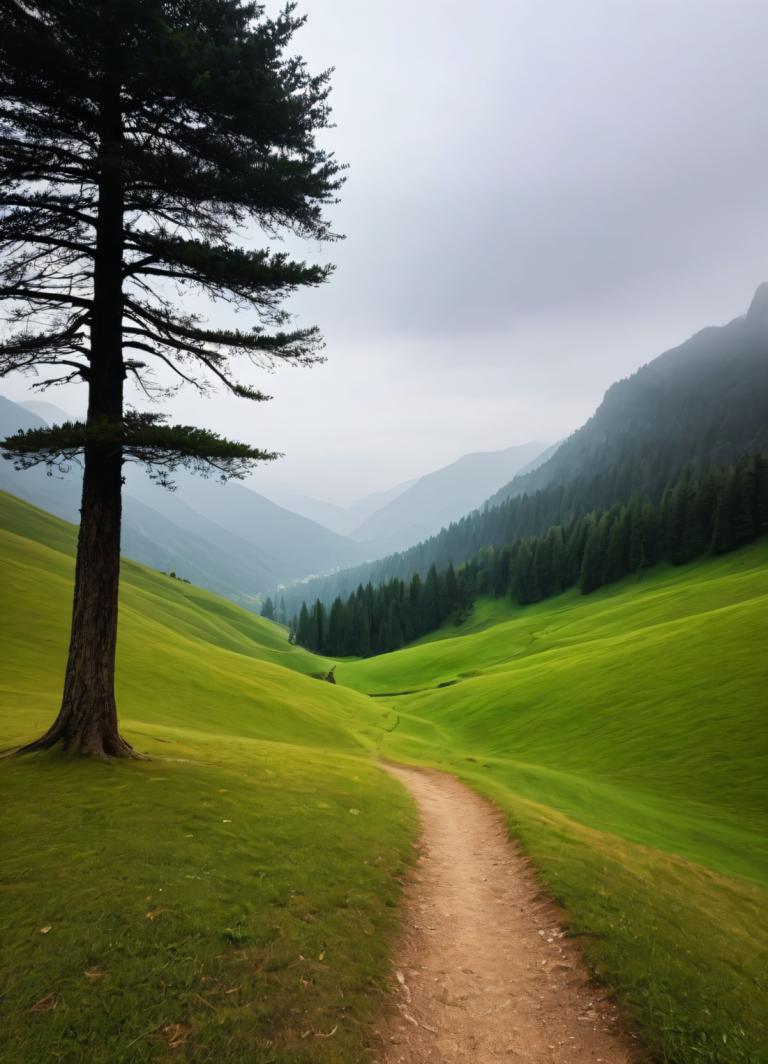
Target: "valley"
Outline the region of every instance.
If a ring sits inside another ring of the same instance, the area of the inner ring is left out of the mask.
[[[376,766],[377,758],[430,766],[457,776],[503,809],[511,836],[521,842],[597,978],[620,1000],[632,1029],[658,1060],[752,1064],[766,1040],[763,913],[766,899],[764,695],[767,665],[750,649],[767,638],[768,546],[765,539],[727,556],[679,568],[661,567],[585,597],[573,591],[528,608],[486,598],[459,629],[450,623],[415,645],[376,658],[332,662],[287,644],[285,630],[207,592],[125,562],[117,684],[125,734],[151,762],[97,767],[52,753],[2,764],[4,819],[4,1059],[20,1064],[56,1043],[64,1060],[244,1059],[288,1061],[360,1061],[387,981],[387,952],[395,934],[402,875],[413,861],[416,813],[405,792]],[[9,496],[0,496],[6,603],[2,618],[2,747],[15,745],[44,727],[55,705],[64,659],[75,529]],[[336,664],[336,686],[311,677]],[[53,883],[49,874],[51,852],[60,871]],[[34,651],[23,635],[38,633]]]

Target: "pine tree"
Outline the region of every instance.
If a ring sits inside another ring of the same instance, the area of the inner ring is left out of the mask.
[[[3,444],[22,467],[43,463],[52,469],[82,455],[84,473],[70,646],[60,714],[44,736],[23,750],[62,745],[93,757],[138,756],[119,734],[114,689],[123,463],[144,462],[162,484],[180,467],[242,477],[252,462],[278,457],[271,452],[229,441],[203,429],[165,424],[163,416],[127,410],[123,382],[132,378],[149,397],[169,394],[152,373],[158,368],[179,386],[190,385],[204,394],[213,382],[251,401],[269,398],[233,376],[230,362],[311,364],[319,358],[320,339],[315,329],[289,329],[281,300],[297,288],[322,284],[331,269],[293,261],[286,253],[236,246],[232,241],[247,228],[270,235],[282,230],[320,241],[333,238],[322,212],[340,187],[339,165],[315,142],[315,132],[328,125],[328,75],[315,76],[286,51],[300,22],[291,5],[271,20],[259,4],[230,0],[11,0],[0,7],[0,241],[3,252],[0,288],[13,328],[0,348],[0,376],[15,371],[36,372],[43,386],[62,380],[84,382],[88,392],[87,421],[19,434]],[[248,328],[211,327],[176,301],[179,288],[250,312]]]
[[[315,603],[310,618],[310,625],[311,639],[310,648],[319,653],[326,653],[327,631],[327,617],[325,607],[321,600],[317,599]]]
[[[606,522],[605,517],[600,520],[593,522],[585,544],[579,581],[579,585],[583,594],[588,594],[600,587],[603,581],[603,575]]]
[[[328,629],[325,652],[331,656],[339,656],[349,653],[347,642],[345,608],[341,598],[337,596],[332,605],[328,622]]]
[[[768,458],[759,454],[753,457],[753,461],[755,488],[755,520],[756,534],[761,535],[768,532]]]
[[[604,580],[608,583],[614,582],[622,578],[628,571],[629,563],[630,529],[627,511],[623,509],[613,517],[607,539],[604,563]]]
[[[424,584],[422,596],[422,631],[430,631],[436,629],[441,624],[439,582],[436,568],[433,564],[429,569]]]
[[[445,576],[445,610],[449,613],[459,607],[459,590],[458,581],[453,564],[449,563]]]
[[[271,598],[269,596],[262,605],[261,616],[270,620],[275,620],[275,611],[274,604]]]
[[[303,601],[298,618],[295,622],[295,642],[300,645],[306,648],[311,648],[312,644],[312,627],[309,612],[306,603]]]

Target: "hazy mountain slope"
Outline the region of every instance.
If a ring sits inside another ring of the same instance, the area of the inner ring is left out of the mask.
[[[432,563],[440,567],[463,562],[485,547],[497,547],[521,537],[541,534],[554,525],[568,522],[573,516],[629,500],[635,492],[657,498],[682,468],[691,463],[720,468],[748,451],[768,451],[768,284],[759,287],[747,314],[724,326],[708,328],[611,387],[595,414],[584,426],[557,447],[551,458],[537,469],[514,480],[482,508],[408,550],[297,588],[287,599],[290,608],[317,596],[330,603],[336,595],[348,595],[361,583],[379,583],[397,576],[407,580],[415,571],[424,574]]]
[[[49,425],[56,424],[61,424],[67,421],[73,420],[74,416],[55,404],[42,400],[29,400],[18,403],[18,405],[38,416]]]
[[[417,542],[479,506],[503,480],[533,461],[547,446],[542,443],[533,442],[493,452],[479,452],[463,456],[458,460],[419,479],[408,488],[370,516],[353,533],[354,538],[369,546],[374,554],[390,553]]]
[[[537,469],[545,463],[557,452],[563,441],[560,440],[547,447],[531,461],[521,468],[516,475],[518,477],[531,472]]]
[[[613,384],[590,420],[559,447],[550,460],[526,476],[519,476],[489,499],[491,506],[514,495],[530,493],[553,483],[564,483],[579,475],[599,473],[632,461],[638,488],[650,487],[691,459],[716,462],[731,459],[746,451],[764,449],[768,440],[768,284],[759,286],[747,314],[723,326],[707,328],[647,364],[630,377]]]
[[[251,552],[257,552],[260,563],[278,576],[279,582],[314,573],[321,573],[364,557],[364,551],[359,545],[308,519],[291,512],[237,482],[221,483],[186,474],[177,475],[178,490],[171,493],[157,487],[139,470],[134,468],[128,471],[128,488],[131,495],[175,522],[193,530],[217,528],[250,545]],[[270,585],[262,582],[258,589],[263,590]],[[241,558],[240,547],[235,548]]]
[[[28,409],[0,395],[0,438],[13,433],[21,429],[36,428],[44,427],[47,423],[44,418]]]
[[[413,479],[403,482],[383,491],[375,492],[360,499],[348,506],[341,506],[319,499],[295,493],[281,487],[268,486],[262,493],[273,502],[314,521],[339,534],[348,536],[375,511],[380,509],[408,489],[417,480]]]
[[[151,482],[139,467],[127,464],[122,545],[124,555],[166,571],[172,570],[196,583],[245,604],[252,604],[255,596],[281,582],[320,573],[361,560],[366,554],[359,545],[277,505],[236,482],[227,485],[183,474],[177,477],[178,490],[170,493]],[[9,460],[0,461],[0,488],[71,522],[79,520],[80,476],[76,466],[65,476],[49,476],[43,467],[18,472]],[[38,415],[0,395],[0,437],[23,428],[40,427],[47,423]]]

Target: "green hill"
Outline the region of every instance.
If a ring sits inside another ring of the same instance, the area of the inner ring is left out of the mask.
[[[386,945],[414,825],[409,802],[371,760],[368,737],[385,711],[369,699],[305,676],[325,663],[288,644],[283,630],[211,594],[126,561],[123,571],[118,693],[123,726],[131,742],[154,758],[146,764],[92,765],[54,754],[0,762],[3,805],[0,894],[2,926],[0,1057],[9,1064],[54,1060],[82,1064],[178,1060],[255,1061],[359,1061],[386,960]],[[56,711],[66,651],[73,566],[74,528],[7,495],[0,494],[0,565],[4,577],[0,627],[0,748],[40,733]]]
[[[506,600],[483,600],[465,626],[450,626],[400,652],[338,665],[338,681],[375,695],[394,715],[382,749],[392,758],[426,761],[456,773],[500,804],[558,900],[562,901],[594,967],[632,1009],[659,1060],[756,1062],[768,1039],[765,963],[768,936],[760,916],[768,899],[768,748],[766,724],[768,661],[760,648],[768,647],[768,543],[764,540],[731,556],[684,568],[663,567],[585,598],[570,592],[533,607],[514,607]]]
[[[50,1059],[72,1062],[214,1061],[360,1063],[384,971],[399,889],[415,826],[410,802],[374,764],[375,753],[452,770],[499,804],[580,941],[595,972],[623,1001],[655,1059],[673,1064],[759,1064],[768,1039],[764,918],[768,885],[766,696],[768,681],[768,543],[765,539],[733,554],[677,569],[661,566],[585,597],[571,592],[524,609],[504,600],[481,600],[462,627],[448,626],[396,654],[338,662],[336,687],[311,678],[330,663],[287,643],[284,630],[188,584],[124,563],[118,697],[127,738],[154,758],[145,764],[92,765],[54,753],[0,763],[4,808],[0,889],[3,935],[1,1056],[11,1064]],[[0,745],[8,746],[39,733],[55,710],[66,650],[74,529],[12,498],[0,495],[0,562],[4,576],[0,647]]]

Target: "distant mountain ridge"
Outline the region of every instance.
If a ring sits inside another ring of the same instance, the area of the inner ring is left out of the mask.
[[[695,463],[702,469],[724,466],[748,452],[768,452],[768,284],[760,285],[747,313],[723,326],[708,327],[610,387],[595,414],[536,469],[518,476],[491,497],[484,506],[409,550],[312,582],[290,593],[293,605],[318,596],[327,603],[337,595],[348,595],[362,582],[378,583],[397,577],[408,579],[415,571],[424,575],[430,565],[459,564],[486,547],[498,547],[522,536],[538,535],[578,514],[628,501],[635,492],[656,498],[685,465]]]
[[[184,474],[177,477],[178,490],[171,493],[150,482],[143,471],[129,464],[126,471],[122,549],[124,555],[164,571],[174,571],[195,583],[252,607],[258,595],[279,583],[329,571],[362,560],[366,555],[360,545],[285,509],[235,481],[225,485]],[[0,488],[76,524],[79,518],[80,476],[76,468],[64,477],[48,476],[43,467],[18,472],[8,460],[0,460]],[[22,428],[39,427],[47,423],[36,413],[0,395],[0,439]]]
[[[489,484],[495,487],[543,451],[545,444],[528,444],[503,451],[470,455],[428,475],[367,496],[345,510],[315,500],[298,498],[299,504],[317,513],[339,511],[341,526],[359,524],[365,535],[380,532],[380,541],[362,542],[359,533],[353,538],[338,533],[271,500],[237,481],[224,485],[180,472],[175,478],[179,488],[173,493],[157,487],[136,465],[126,464],[122,551],[127,556],[164,571],[175,571],[193,582],[251,607],[262,593],[276,586],[328,573],[387,553],[389,540],[409,544],[419,538],[420,529],[438,530],[444,514],[461,515],[487,494]],[[76,468],[65,476],[48,476],[44,467],[18,472],[5,460],[0,463],[0,487],[64,519],[78,522],[81,478]],[[0,435],[69,419],[69,415],[54,404],[36,400],[19,404],[0,396]]]
[[[390,488],[369,494],[347,506],[337,505],[324,500],[295,493],[287,489],[270,487],[262,492],[274,502],[296,513],[309,518],[342,535],[349,536],[372,514],[386,505],[416,482],[416,478],[398,484]]]
[[[467,454],[452,463],[418,479],[362,522],[351,534],[357,540],[367,545],[374,556],[381,556],[414,544],[478,507],[499,484],[535,461],[548,445],[544,443],[531,442],[501,450]]]

